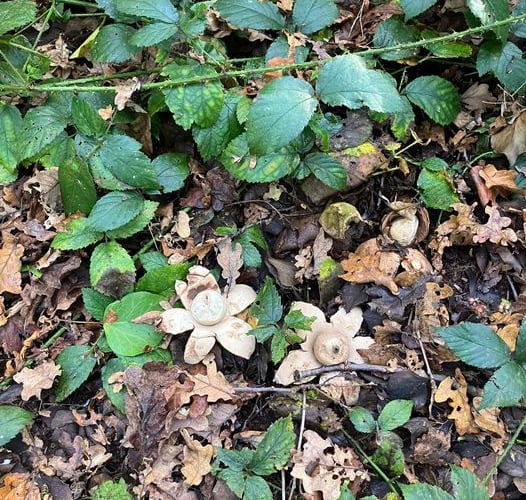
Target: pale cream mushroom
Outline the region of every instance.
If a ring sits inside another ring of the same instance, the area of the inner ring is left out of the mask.
[[[294,373],[324,366],[329,366],[345,362],[358,363],[363,363],[363,359],[356,349],[366,349],[375,341],[369,337],[354,337],[360,328],[362,321],[362,312],[360,308],[356,307],[347,312],[341,307],[327,322],[322,311],[311,304],[303,302],[294,302],[290,308],[300,310],[307,317],[316,317],[309,331],[299,329],[298,334],[305,340],[300,344],[300,349],[291,351],[282,362],[275,375],[274,381],[285,386],[294,383]],[[304,378],[301,382],[307,382],[313,378]]]
[[[185,347],[184,358],[187,363],[194,364],[199,363],[212,349],[217,341],[228,351],[248,360],[255,350],[256,338],[247,334],[251,327],[248,323],[235,316],[244,310],[256,300],[256,292],[248,285],[237,284],[232,287],[227,294],[222,294],[217,282],[208,269],[201,266],[193,266],[189,271],[186,282],[178,280],[175,285],[176,294],[185,308],[172,308],[162,313],[160,328],[163,332],[176,335],[192,330],[191,334]]]

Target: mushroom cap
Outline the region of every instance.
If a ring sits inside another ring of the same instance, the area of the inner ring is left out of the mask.
[[[317,360],[323,365],[328,366],[345,362],[349,359],[350,350],[349,339],[344,333],[333,330],[326,330],[317,335],[313,344],[313,353]]]
[[[221,293],[214,290],[204,290],[196,295],[192,301],[190,308],[191,314],[195,321],[203,325],[214,325],[222,321],[227,313],[227,303],[221,294]]]

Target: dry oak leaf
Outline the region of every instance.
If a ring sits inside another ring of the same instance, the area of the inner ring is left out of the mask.
[[[505,195],[510,192],[515,193],[524,191],[516,185],[516,181],[517,173],[514,171],[506,169],[502,170],[497,170],[494,165],[489,164],[489,165],[482,167],[479,174],[485,182],[486,187],[497,195],[498,194]]]
[[[56,377],[62,373],[61,368],[52,361],[47,361],[33,369],[28,368],[24,368],[12,378],[17,382],[23,385],[21,396],[22,400],[27,401],[34,396],[38,399],[40,399],[42,390],[51,388]]]
[[[381,286],[385,286],[394,294],[398,294],[398,287],[394,280],[394,278],[402,260],[398,253],[389,251],[382,251],[375,237],[360,244],[354,253],[350,253],[347,259],[341,262],[342,268],[347,272],[339,277],[345,280],[353,283],[360,284],[373,282]]]
[[[7,232],[2,232],[2,246],[0,249],[0,293],[9,292],[7,293],[18,294],[22,293],[21,284],[21,268],[22,264],[20,260],[24,252],[24,246],[16,242],[15,238]]]
[[[243,265],[242,252],[242,246],[238,242],[233,245],[231,238],[224,238],[218,245],[219,252],[217,256],[217,262],[222,269],[222,276],[227,282],[228,289],[232,288],[235,284],[240,275],[240,270]]]
[[[211,462],[214,452],[212,445],[207,445],[203,446],[200,442],[192,438],[186,429],[182,429],[181,434],[186,444],[183,449],[183,462],[184,464],[181,470],[187,484],[193,486],[199,485],[204,477],[211,471]]]
[[[226,379],[222,372],[218,372],[216,364],[213,355],[208,355],[202,362],[206,368],[206,374],[196,374],[188,373],[189,378],[195,384],[190,394],[192,395],[206,396],[208,402],[215,402],[219,400],[227,401],[232,399],[234,392],[231,386]]]
[[[473,405],[476,410],[474,420],[476,425],[481,429],[485,431],[491,432],[503,439],[507,437],[507,433],[503,421],[499,418],[501,410],[498,408],[494,408],[478,409],[482,401],[482,397],[478,396],[473,398]]]
[[[315,431],[305,430],[303,451],[296,451],[293,456],[293,467],[290,474],[301,481],[306,494],[315,495],[311,498],[318,498],[320,493],[323,500],[337,500],[340,495],[340,489],[344,481],[349,481],[351,488],[355,494],[360,488],[362,482],[369,480],[369,476],[358,457],[351,448],[342,448],[333,443],[330,439],[322,439]]]
[[[488,84],[484,84],[474,83],[462,94],[461,99],[462,104],[470,111],[485,111],[489,107],[495,105],[496,99],[489,90]]]
[[[515,242],[518,238],[514,230],[508,227],[511,223],[511,219],[505,216],[501,216],[498,207],[490,206],[486,206],[485,211],[489,216],[488,221],[484,224],[477,227],[476,233],[473,237],[473,243],[482,243],[488,241],[505,246],[510,242]]]
[[[13,472],[14,473],[9,473],[2,477],[0,485],[0,498],[4,500],[40,500],[41,498],[40,491],[33,478],[29,473],[25,473]]]
[[[500,130],[491,137],[491,146],[495,152],[505,154],[509,162],[510,166],[515,164],[517,157],[526,151],[526,111],[523,111],[513,119],[512,123]]]

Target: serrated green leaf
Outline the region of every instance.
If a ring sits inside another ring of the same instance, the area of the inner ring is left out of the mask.
[[[26,410],[17,406],[7,405],[0,405],[0,421],[2,425],[0,429],[0,446],[3,446],[13,439],[25,426],[32,422],[33,418],[33,414]]]
[[[370,433],[374,432],[376,428],[376,424],[373,416],[369,410],[360,406],[354,406],[349,412],[349,418],[355,428],[359,432],[366,433]]]
[[[182,280],[186,278],[190,264],[188,263],[177,263],[179,264],[174,264],[162,266],[148,272],[138,280],[136,287],[136,291],[145,291],[157,294],[167,298],[171,297],[174,293],[174,288],[176,280]]]
[[[381,22],[377,27],[374,34],[373,41],[375,47],[390,47],[396,45],[407,43],[414,42],[420,39],[419,31],[415,26],[406,25],[400,18],[392,17]],[[382,59],[394,61],[402,59],[407,59],[417,55],[419,50],[418,48],[410,48],[382,53],[380,56]]]
[[[95,184],[90,171],[86,164],[81,160],[77,158],[70,162],[64,163],[59,166],[58,176],[62,202],[66,215],[79,211],[85,214],[89,214],[97,200],[97,196]]]
[[[269,182],[290,175],[299,162],[299,155],[284,148],[279,152],[271,153],[256,157],[250,155],[246,134],[242,134],[230,142],[220,159],[226,169],[232,173],[238,179],[250,182]]]
[[[99,288],[99,282],[110,273],[120,275],[128,273],[135,275],[135,266],[133,260],[125,249],[120,245],[113,241],[100,244],[93,250],[90,261],[90,281],[92,285],[99,292],[104,293],[104,290]]]
[[[233,450],[220,448],[216,450],[217,460],[221,463],[226,467],[232,471],[239,472],[243,471],[248,465],[251,461],[255,452],[247,448],[243,448],[240,450]]]
[[[208,127],[215,123],[222,109],[224,97],[222,85],[217,78],[218,74],[212,66],[195,64],[180,65],[174,62],[165,67],[162,74],[175,81],[192,77],[202,77],[204,82],[182,85],[163,91],[166,103],[173,115],[176,122],[187,131],[194,123],[201,127]],[[209,82],[204,83],[207,78],[211,78]]]
[[[418,77],[407,85],[404,92],[410,101],[419,107],[434,121],[442,125],[446,125],[452,122],[460,111],[460,99],[456,87],[449,81],[437,76],[428,76]]]
[[[37,11],[36,2],[29,0],[14,0],[6,1],[4,0],[0,5],[0,35],[7,33],[7,32],[31,23],[35,20]]]
[[[492,24],[497,21],[501,21],[509,17],[508,0],[467,0],[467,5],[473,15],[474,15],[481,21],[482,25]],[[495,33],[502,41],[506,41],[507,34],[509,29],[509,25],[503,25],[492,28]]]
[[[140,292],[135,292],[124,297],[120,300],[112,302],[105,312],[105,321],[118,322],[128,322],[148,312],[155,311],[161,311],[162,309],[159,304],[164,298],[158,295],[151,293],[142,291]]]
[[[437,158],[431,158],[422,162],[422,170],[417,180],[417,186],[419,187],[424,204],[428,207],[449,211],[451,210],[451,205],[460,201],[460,199],[456,192],[452,181],[447,171],[447,165],[444,161]]]
[[[511,25],[511,30],[516,37],[526,38],[526,20],[522,20]],[[526,13],[526,0],[519,0],[516,4],[512,11],[512,16],[516,17],[522,14]]]
[[[496,333],[493,329],[486,325],[475,323],[465,322],[453,326],[436,328],[436,333],[445,340],[449,348],[464,362],[478,368],[493,368],[501,366],[509,361],[511,354],[507,345]]]
[[[67,224],[65,232],[57,233],[51,244],[52,248],[59,250],[77,250],[88,246],[97,242],[102,239],[104,235],[102,232],[94,230],[88,223],[86,218],[81,217],[70,220]]]
[[[20,137],[20,131],[23,123],[21,115],[17,108],[10,104],[0,102],[0,185],[12,182],[16,179],[18,159],[18,150]]]
[[[349,481],[347,480],[341,485],[340,490],[340,494],[337,500],[356,500],[355,496],[352,493],[349,488]],[[366,497],[362,497],[362,500],[365,500]],[[375,496],[371,498],[373,498],[376,500]]]
[[[526,372],[522,366],[512,360],[502,365],[492,376],[484,386],[483,393],[483,397],[479,409],[508,407],[517,405],[522,400],[526,397]]]
[[[113,298],[105,295],[91,288],[82,288],[82,294],[84,306],[91,316],[98,321],[102,321],[104,316],[104,312],[109,305],[114,302]]]
[[[291,47],[287,39],[284,35],[280,35],[271,43],[265,53],[265,63],[268,65],[271,59],[276,58],[282,58],[287,59],[291,50],[294,52],[294,63],[300,63],[305,62],[307,59],[310,51],[308,46],[296,46],[293,50]]]
[[[154,217],[159,203],[148,200],[145,200],[144,207],[140,213],[129,222],[124,225],[117,228],[106,232],[106,237],[113,239],[123,239],[131,236],[144,229]]]
[[[187,154],[181,153],[167,153],[157,156],[152,162],[152,166],[157,176],[158,181],[163,193],[168,193],[176,191],[180,189],[184,186],[184,182],[190,173],[189,166],[189,158]]]
[[[280,13],[276,5],[266,0],[218,0],[213,6],[220,14],[225,19],[230,23],[242,28],[248,28],[258,30],[262,30],[269,29],[278,30],[284,27],[285,23],[285,19]]]
[[[491,71],[506,88],[508,90],[512,92],[516,92],[520,90],[526,91],[524,84],[526,80],[526,61],[523,57],[522,50],[510,41],[503,46],[499,43],[495,41],[487,41],[482,44],[479,50],[477,58],[477,71],[481,76]]]
[[[224,481],[232,492],[240,498],[242,498],[244,490],[246,477],[244,473],[234,470],[227,468],[219,472],[218,477]]]
[[[395,478],[400,476],[403,474],[405,467],[405,459],[403,450],[401,448],[400,439],[396,434],[387,431],[379,432],[379,438],[377,443],[377,447],[371,458],[373,462],[385,472],[389,476]]]
[[[120,478],[118,482],[116,483],[110,480],[105,481],[100,484],[94,488],[91,492],[90,496],[91,500],[133,500],[133,498],[128,492],[126,483],[123,478]]]
[[[287,348],[289,344],[287,340],[287,335],[285,331],[280,329],[277,329],[272,336],[270,348],[271,352],[271,359],[274,364],[279,363],[285,356],[287,352]]]
[[[108,231],[122,227],[133,219],[144,209],[145,201],[143,197],[138,193],[132,192],[115,191],[105,195],[96,202],[87,220],[90,227],[97,231]]]
[[[391,431],[405,424],[410,418],[413,406],[413,400],[393,400],[386,404],[382,410],[378,418],[378,426],[383,431]]]
[[[310,84],[305,81],[290,76],[286,76],[273,80],[263,87],[250,109],[246,124],[249,147],[250,151],[255,154],[263,154],[275,151],[287,145],[300,134],[309,122],[317,106],[317,101],[314,96],[314,91]]]
[[[177,11],[170,0],[114,0],[115,7],[118,11],[128,15],[139,17],[145,17],[168,23],[174,23],[178,21],[179,16]]]
[[[140,49],[131,43],[131,38],[136,32],[135,28],[122,24],[113,24],[101,28],[92,45],[91,50],[91,58],[94,62],[121,63],[132,58]]]
[[[400,0],[400,4],[405,14],[405,19],[406,21],[417,16],[428,9],[435,4],[439,0]]]
[[[238,240],[234,240],[234,244],[239,242],[242,246],[242,252],[241,257],[245,266],[250,267],[258,268],[261,266],[262,262],[261,254],[258,250],[252,243],[248,242],[242,243]]]
[[[404,500],[456,500],[452,496],[440,488],[436,486],[423,483],[407,485],[400,484],[399,486],[402,491]]]
[[[258,445],[250,462],[246,467],[253,473],[259,475],[268,475],[281,469],[287,464],[291,452],[294,447],[296,437],[290,414],[288,417],[282,418],[270,425],[263,438]]]
[[[169,24],[162,22],[158,22],[149,24],[137,30],[133,35],[129,41],[134,45],[140,47],[147,47],[155,45],[176,35],[179,29],[176,24]]]
[[[341,190],[346,188],[347,184],[347,172],[340,161],[326,153],[319,152],[308,154],[303,160],[303,162],[310,172],[322,182],[328,186],[336,190]]]
[[[61,367],[62,372],[58,378],[55,387],[55,394],[57,402],[62,401],[80,387],[82,383],[86,381],[96,364],[96,358],[91,347],[87,345],[72,345],[64,348],[55,361]]]
[[[90,104],[90,103],[75,96],[73,99],[71,108],[73,123],[77,130],[83,135],[88,136],[100,137],[104,134],[107,128],[107,124]]]
[[[258,476],[248,476],[245,481],[243,498],[247,500],[251,499],[266,500],[271,500],[274,498],[272,492],[268,483],[262,477]]]
[[[333,106],[343,105],[353,110],[365,106],[376,112],[393,113],[404,110],[404,104],[401,97],[396,88],[396,81],[388,74],[382,71],[369,69],[364,59],[354,54],[334,57],[324,64],[319,75],[316,88],[321,100],[326,103]]]
[[[168,259],[159,251],[152,251],[140,255],[139,259],[146,272],[152,271],[157,268],[162,267],[168,264]]]
[[[482,500],[489,500],[489,496],[484,486],[481,485],[480,482],[475,474],[469,470],[455,465],[450,465],[451,471],[451,481],[453,485],[453,491],[457,499]]]
[[[230,141],[242,133],[242,127],[238,121],[236,112],[238,104],[242,99],[241,95],[231,93],[227,93],[224,100],[223,105],[216,122],[209,127],[203,128],[197,127],[193,127],[192,131],[193,137],[196,142],[199,152],[205,161],[218,156],[224,151]]]
[[[272,279],[267,277],[264,282],[263,286],[259,292],[256,300],[250,308],[250,314],[258,319],[258,324],[262,326],[276,324],[281,318],[283,314],[283,309],[280,296],[276,287]]]
[[[30,109],[26,114],[23,120],[22,128],[19,132],[20,150],[20,159],[31,158],[42,150],[45,146],[49,144],[63,131],[67,124],[68,120],[59,108],[51,105],[42,105]]]
[[[268,325],[264,326],[259,326],[253,329],[248,332],[249,335],[254,335],[258,343],[263,343],[274,335],[275,335],[278,329],[275,325]]]
[[[446,41],[444,42],[437,42],[427,45],[426,44],[426,49],[430,51],[435,57],[454,58],[459,57],[464,58],[472,56],[472,48],[470,44],[459,41]],[[425,29],[420,32],[420,37],[424,39],[432,38],[436,38],[440,36],[440,33],[430,29]]]
[[[74,161],[76,157],[75,146],[74,140],[64,130],[49,144],[42,149],[38,156],[38,162],[45,168],[54,168],[63,164]]]
[[[295,0],[292,15],[292,20],[298,31],[304,34],[310,34],[320,30],[332,24],[339,15],[339,11],[334,0]]]
[[[287,314],[284,319],[285,325],[290,328],[294,329],[309,330],[311,329],[312,323],[317,319],[314,317],[308,317],[303,314],[299,309],[291,309]]]

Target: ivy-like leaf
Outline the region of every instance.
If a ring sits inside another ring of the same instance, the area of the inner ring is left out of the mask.
[[[328,186],[336,190],[343,190],[347,185],[347,173],[340,161],[326,153],[317,152],[309,154],[303,159],[303,163],[308,169],[313,174],[322,182]]]
[[[163,91],[167,105],[172,113],[177,124],[187,130],[194,124],[203,127],[209,127],[217,120],[221,111],[224,98],[223,89],[215,69],[210,66],[195,63],[184,65],[172,63],[164,67],[163,74],[175,81],[195,77],[202,77],[203,82],[208,78],[212,79],[205,83],[193,83],[182,85]]]
[[[339,11],[334,0],[295,0],[292,15],[292,20],[298,31],[304,34],[310,34],[320,30],[332,24],[334,20],[338,17]]]
[[[321,100],[326,103],[333,106],[343,105],[351,109],[355,109],[366,106],[375,111],[386,113],[393,113],[404,110],[405,106],[396,87],[396,81],[388,74],[382,71],[369,69],[364,59],[355,55],[345,55],[336,57],[325,63],[320,71],[316,87]]]
[[[0,5],[0,36],[19,27],[26,25],[34,21],[36,17],[37,7],[35,2],[30,0],[12,0],[6,1],[4,0]]]
[[[136,46],[132,44],[131,39],[137,30],[125,24],[113,24],[101,28],[92,45],[91,50],[91,59],[96,62],[121,63],[132,58],[140,49]]]
[[[138,17],[145,17],[167,23],[177,23],[179,16],[177,11],[170,0],[142,0],[138,1],[122,0],[114,0],[114,3],[117,10],[125,14],[132,15]]]
[[[66,228],[64,232],[57,233],[51,244],[52,248],[59,250],[75,250],[83,248],[95,243],[102,239],[104,235],[103,232],[94,230],[88,223],[87,218],[83,217],[79,217],[71,220],[66,224]]]
[[[454,120],[461,109],[459,96],[456,87],[449,81],[437,76],[432,75],[417,78],[407,85],[404,92],[410,101],[419,107],[433,120],[442,125],[446,125],[450,123]]]
[[[86,345],[75,345],[65,347],[56,359],[57,364],[61,367],[62,372],[58,379],[55,389],[55,394],[57,402],[61,402],[78,388],[89,376],[96,364],[96,358],[90,346]]]
[[[98,200],[94,206],[88,218],[89,225],[96,231],[109,231],[123,226],[133,219],[143,210],[145,201],[141,195],[135,192],[126,192],[116,191],[107,194]]]
[[[314,96],[314,91],[310,84],[303,80],[288,76],[275,79],[263,87],[250,109],[246,125],[247,135],[250,151],[255,154],[263,154],[275,151],[287,145],[298,136],[309,122],[317,106],[317,101]]]
[[[503,365],[510,360],[511,353],[506,343],[497,335],[493,329],[486,325],[475,323],[465,322],[453,326],[436,328],[436,331],[446,342],[449,348],[464,362],[478,368],[495,368]]]
[[[479,409],[491,408],[497,408],[515,406],[526,397],[526,372],[522,366],[515,362],[511,361],[502,365],[493,375],[484,386],[483,397]]]
[[[501,21],[505,19],[509,16],[508,1],[506,0],[467,0],[467,5],[471,12],[481,21],[482,25],[492,24],[497,21]],[[504,25],[492,28],[495,33],[502,41],[506,40],[509,27],[509,25]]]
[[[77,158],[72,161],[60,165],[58,173],[59,175],[59,183],[64,212],[68,215],[78,211],[89,214],[97,199],[96,187],[90,171],[86,164]]]
[[[33,414],[26,410],[17,406],[9,405],[0,405],[0,421],[2,422],[2,426],[0,430],[0,446],[3,446],[13,439],[25,426],[32,422],[33,418]]]
[[[262,30],[269,29],[278,30],[284,27],[285,23],[285,19],[280,13],[276,5],[266,0],[217,0],[214,7],[221,15],[225,19],[230,23],[242,28],[248,28],[258,30]]]
[[[405,14],[405,19],[406,21],[417,16],[428,9],[435,4],[439,0],[400,0],[400,4]]]

